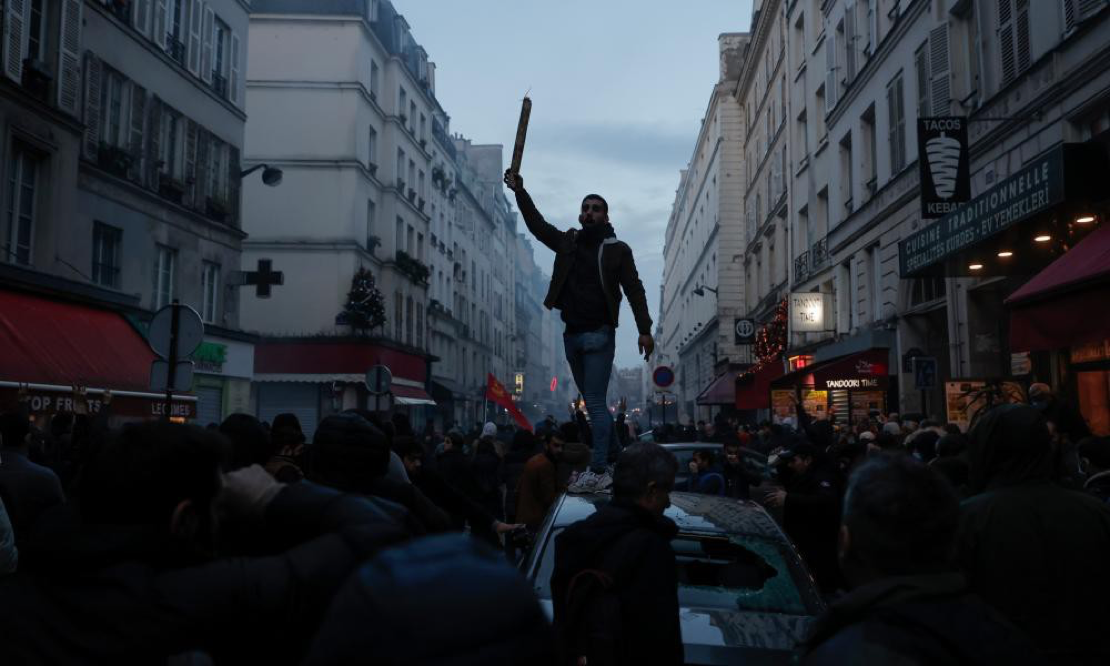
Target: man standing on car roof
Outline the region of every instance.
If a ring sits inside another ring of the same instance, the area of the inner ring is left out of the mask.
[[[615,351],[615,338],[622,288],[631,306],[639,333],[638,348],[647,361],[654,349],[649,312],[644,288],[639,278],[631,248],[617,239],[609,221],[607,201],[598,194],[589,194],[583,199],[579,219],[581,229],[560,230],[544,220],[524,187],[522,176],[508,169],[503,180],[514,193],[526,225],[533,235],[556,254],[550,287],[543,304],[549,309],[558,308],[565,324],[564,341],[565,354],[590,417],[593,451],[590,468],[576,478],[569,488],[577,492],[603,490],[613,483],[606,467],[610,447],[616,449],[616,437],[611,437],[613,424],[606,402],[606,394]]]

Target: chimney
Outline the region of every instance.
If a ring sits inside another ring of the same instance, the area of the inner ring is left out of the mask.
[[[750,38],[749,33],[723,33],[718,36],[720,61],[719,82],[738,80],[741,73],[743,64],[745,51]]]

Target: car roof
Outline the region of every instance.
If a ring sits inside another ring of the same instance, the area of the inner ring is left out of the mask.
[[[716,442],[666,442],[658,444],[667,450],[684,449],[714,449],[723,447],[722,443]]]
[[[755,536],[777,541],[787,541],[785,535],[771,516],[758,504],[752,501],[697,493],[671,492],[671,505],[664,514],[676,523],[681,533]],[[609,493],[569,494],[563,495],[554,518],[553,527],[564,527],[589,517],[601,506],[613,499]]]

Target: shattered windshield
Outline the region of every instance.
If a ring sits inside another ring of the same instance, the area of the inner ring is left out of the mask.
[[[736,610],[797,615],[811,615],[817,612],[812,586],[786,544],[755,536],[739,535],[730,536],[681,534],[671,542],[676,555],[680,606],[684,608]],[[554,539],[562,529],[553,530],[546,544],[534,585],[537,596],[551,598],[550,579],[554,563]]]

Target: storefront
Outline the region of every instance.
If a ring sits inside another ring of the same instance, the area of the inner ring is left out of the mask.
[[[1100,436],[1110,435],[1110,225],[1103,224],[1008,298],[1006,302],[1010,309],[1010,340],[1012,348],[1028,354],[1030,367],[1035,363],[1047,368],[1053,385],[1062,389],[1065,396],[1073,396],[1091,431]]]
[[[430,357],[378,340],[372,341],[355,338],[322,338],[265,339],[256,345],[253,387],[257,417],[270,422],[278,413],[289,412],[297,415],[305,433],[310,440],[320,420],[328,415],[352,408],[398,410],[408,415],[414,427],[419,429],[437,404],[427,392]],[[371,395],[365,384],[366,371],[377,365],[385,365],[392,374],[391,394],[378,398]]]
[[[61,301],[22,292],[0,290],[0,372],[0,411],[12,408],[18,399],[21,386],[26,391],[33,417],[42,422],[56,412],[73,410],[73,388],[85,388],[90,411],[97,414],[103,406],[104,391],[112,393],[111,412],[113,425],[130,420],[161,418],[166,415],[165,395],[148,391],[151,366],[155,355],[141,334],[120,313],[82,303]],[[196,415],[196,397],[191,395],[175,395],[170,407],[170,416],[176,419],[194,419]]]
[[[782,360],[776,360],[739,372],[734,381],[735,407],[740,414],[742,422],[755,423],[768,417],[773,407],[771,400],[771,383],[783,375],[784,371]]]
[[[840,423],[853,422],[886,413],[890,402],[890,349],[871,349],[865,351],[803,366],[770,382],[769,399],[773,415],[777,421],[795,416],[795,400],[800,396],[803,410],[814,419],[832,419]]]
[[[254,367],[254,350],[253,337],[226,331],[221,334],[207,334],[201,344],[192,356],[195,368],[193,391],[197,397],[197,422],[203,425],[220,422],[230,414],[239,413],[251,413],[250,402],[250,390]]]

